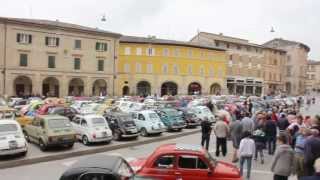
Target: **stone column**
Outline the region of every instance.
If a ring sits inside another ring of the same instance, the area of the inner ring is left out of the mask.
[[[84,83],[84,93],[83,91],[85,97],[86,96],[91,96],[92,94],[91,90],[92,92],[92,82],[90,81],[92,81],[90,77],[88,77],[83,79]]]
[[[42,92],[42,79],[39,73],[36,74],[31,76],[32,80],[31,78],[32,82],[32,93],[34,94],[38,94],[43,95]]]
[[[59,93],[60,97],[63,97],[68,96],[69,86],[69,82],[71,80],[64,75],[60,78],[62,79],[59,79]]]

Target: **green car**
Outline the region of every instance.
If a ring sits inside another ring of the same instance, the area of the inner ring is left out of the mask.
[[[72,148],[76,140],[76,133],[72,127],[70,122],[68,118],[63,116],[55,115],[42,115],[36,117],[32,122],[24,127],[24,133],[26,138],[28,142],[32,142],[39,145],[41,150],[44,151],[49,147],[58,146],[62,146]]]
[[[159,109],[155,110],[156,112],[159,116],[164,125],[166,126],[168,131],[181,131],[186,125],[186,124],[181,115],[176,109],[170,108],[161,108],[163,109]]]

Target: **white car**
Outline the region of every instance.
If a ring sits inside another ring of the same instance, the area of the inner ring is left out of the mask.
[[[27,152],[28,151],[28,147],[27,142],[20,126],[15,120],[0,120],[0,156],[9,155],[20,154],[24,156]]]
[[[206,117],[208,118],[209,122],[214,123],[216,122],[216,119],[214,115],[210,110],[208,107],[204,106],[195,106],[189,109],[198,117],[196,118],[198,118],[202,120]]]
[[[165,131],[166,131],[166,127],[163,123],[160,118],[155,111],[149,110],[142,110],[144,111],[133,112],[131,113],[134,121],[140,131],[141,135],[143,136],[147,136],[150,134],[160,134]]]
[[[76,101],[70,106],[73,108],[77,110],[78,111],[80,111],[82,107],[83,107],[91,103],[92,103],[92,101],[82,100],[78,100],[80,101]]]
[[[81,140],[82,141],[84,145],[89,145],[90,143],[101,142],[105,142],[109,143],[113,139],[112,132],[106,120],[103,116],[99,115],[91,114],[87,114],[89,115],[76,115],[72,121],[71,122],[72,125],[77,134],[77,139]]]

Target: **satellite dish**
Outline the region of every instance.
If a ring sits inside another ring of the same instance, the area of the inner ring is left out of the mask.
[[[270,31],[271,33],[275,32],[274,28],[272,26]]]
[[[106,20],[106,15],[103,15],[101,19],[101,21],[105,22]]]

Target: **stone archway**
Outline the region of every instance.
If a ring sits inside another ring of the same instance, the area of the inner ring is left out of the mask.
[[[171,95],[173,96],[178,94],[178,85],[176,83],[172,82],[166,82],[162,84],[161,89],[161,96],[167,95]]]
[[[42,95],[46,96],[47,97],[59,97],[59,80],[57,78],[53,77],[48,77],[44,79],[42,83]]]
[[[25,76],[19,76],[17,77],[16,77],[13,84],[14,92],[15,92],[16,96],[28,96],[32,94],[32,81],[29,77]]]
[[[83,96],[84,92],[84,81],[80,78],[74,78],[72,79],[71,79],[69,83],[68,94],[70,96]]]
[[[220,95],[221,93],[221,88],[220,84],[216,83],[215,83],[211,85],[210,88],[210,94],[216,95]]]
[[[106,96],[107,94],[107,82],[105,80],[101,79],[98,79],[94,81],[92,88],[92,95],[95,96]]]
[[[130,88],[128,86],[124,86],[122,89],[122,95],[125,96],[129,95],[130,93]]]
[[[188,89],[188,94],[191,95],[197,95],[201,94],[201,90],[202,88],[200,84],[196,82],[193,82],[189,84]]]
[[[137,83],[137,89],[136,93],[137,95],[147,97],[145,96],[151,95],[151,86],[149,82],[145,81],[141,81]]]

